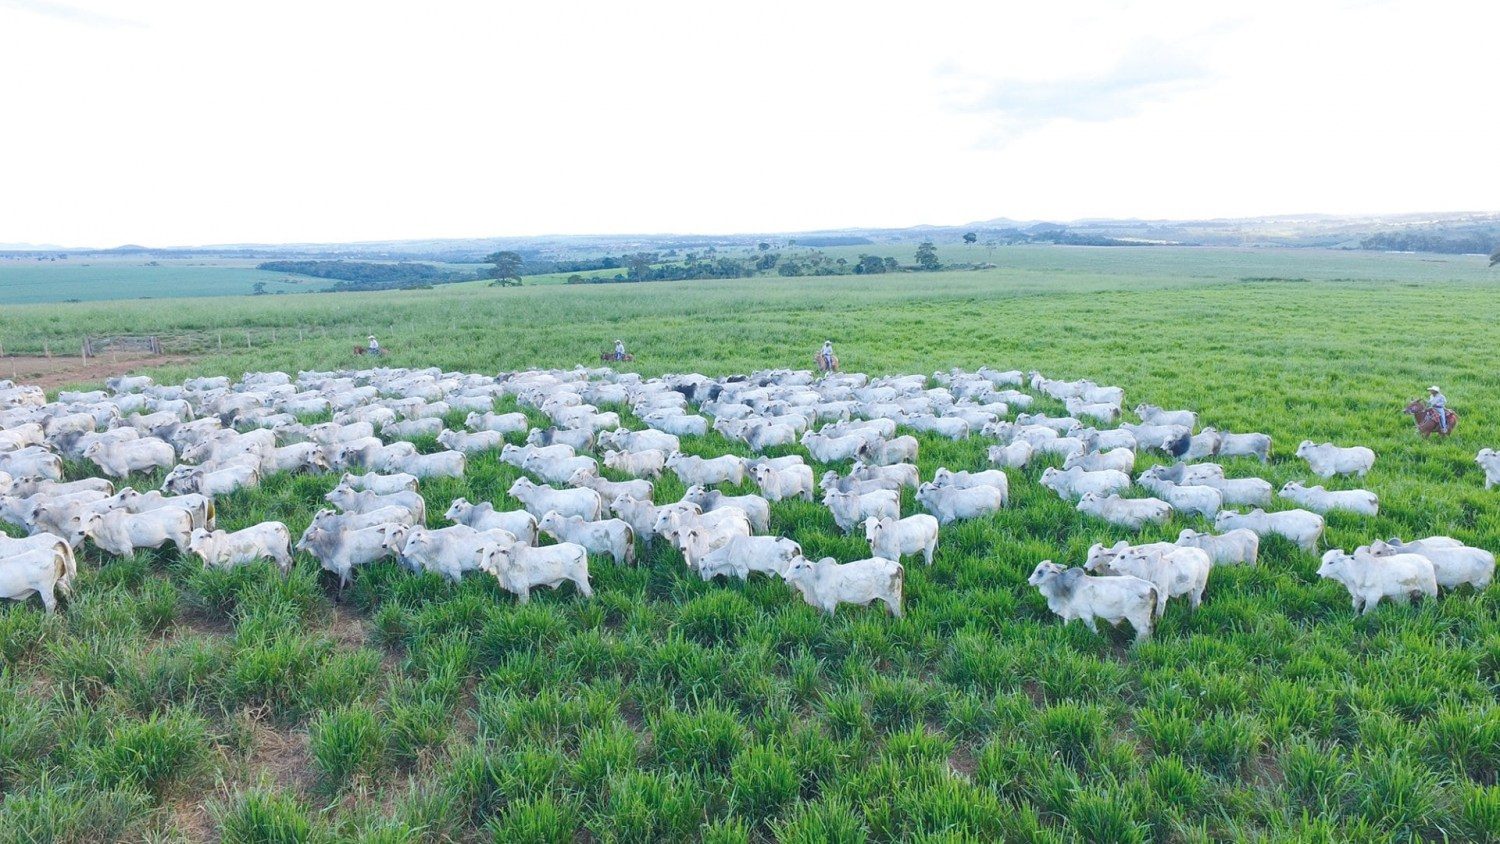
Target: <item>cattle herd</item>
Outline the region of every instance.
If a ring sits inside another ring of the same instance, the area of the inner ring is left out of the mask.
[[[166,546],[224,568],[269,561],[289,572],[297,551],[312,556],[344,586],[359,567],[385,557],[456,580],[481,570],[524,603],[532,589],[571,581],[583,597],[591,596],[589,559],[632,566],[638,544],[668,543],[701,578],[779,576],[816,608],[882,602],[897,617],[903,612],[904,559],[919,556],[930,566],[944,525],[988,516],[1008,506],[1011,471],[1049,454],[1063,459],[1040,475],[1041,484],[1091,517],[1135,530],[1178,514],[1210,521],[1215,534],[1184,528],[1175,542],[1095,544],[1078,568],[1041,561],[1028,579],[1063,620],[1129,622],[1140,640],[1175,596],[1199,605],[1214,566],[1256,564],[1262,538],[1277,534],[1316,554],[1329,510],[1374,517],[1380,505],[1375,493],[1288,482],[1276,494],[1296,508],[1272,511],[1273,485],[1259,478],[1228,478],[1215,456],[1271,457],[1270,437],[1199,428],[1197,413],[1139,404],[1125,423],[1123,389],[985,369],[886,378],[782,370],[719,378],[677,374],[649,379],[604,368],[485,375],[394,369],[198,378],[170,387],[140,376],[110,379],[107,391],[65,392],[49,403],[41,389],[0,381],[0,519],[27,532],[24,540],[0,536],[0,596],[21,600],[37,593],[49,612],[76,575],[75,551],[86,541],[112,556]],[[1483,590],[1493,577],[1494,555],[1441,536],[1403,543],[1395,539],[1324,553],[1318,573],[1346,586],[1358,611],[1467,584]],[[341,473],[341,480],[295,544],[286,525],[269,521],[231,533],[216,528],[216,502],[277,472]],[[770,531],[774,503],[818,496],[844,533],[864,532],[872,556],[852,562],[805,558],[798,543]],[[519,510],[456,498],[441,516],[452,526],[433,528],[420,486],[426,478],[463,475],[471,455],[491,451],[525,473],[508,489]],[[918,440],[900,429],[954,439],[987,438],[989,467],[937,470],[925,483],[917,470]],[[1377,457],[1370,449],[1307,442],[1295,452],[1319,478],[1367,474]],[[686,454],[680,437],[704,437],[710,428],[760,456]],[[655,502],[655,482],[669,471],[687,487],[681,501]],[[1489,487],[1500,482],[1500,456],[1486,448],[1477,456]],[[161,490],[141,492],[114,482],[165,471]],[[551,421],[538,428],[524,412],[495,412],[504,396]],[[1038,395],[1064,404],[1064,417],[1028,412]],[[1137,455],[1150,450],[1175,460],[1136,472]],[[924,512],[902,516],[900,492],[906,487]],[[730,494],[719,487],[749,480],[760,494]],[[422,454],[410,439],[432,436],[443,450]],[[622,428],[620,412],[601,407],[628,408],[644,429]],[[65,481],[64,467],[94,467],[94,476]],[[467,412],[463,431],[444,427]]]

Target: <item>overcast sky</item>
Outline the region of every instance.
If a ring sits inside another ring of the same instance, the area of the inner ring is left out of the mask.
[[[1192,217],[1314,212],[1372,213],[1500,209],[1499,2],[1308,0],[1228,4],[1195,2],[968,3],[710,2],[223,2],[0,0],[0,241],[90,246],[356,240],[566,233],[791,231],[833,227],[956,224],[989,218]]]

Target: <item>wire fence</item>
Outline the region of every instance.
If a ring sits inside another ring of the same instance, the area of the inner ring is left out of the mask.
[[[0,357],[78,357],[85,360],[113,355],[154,356],[201,355],[301,342],[334,340],[362,345],[364,338],[356,329],[330,329],[324,326],[264,326],[217,330],[178,332],[167,334],[119,335],[60,335],[11,338],[0,336]]]

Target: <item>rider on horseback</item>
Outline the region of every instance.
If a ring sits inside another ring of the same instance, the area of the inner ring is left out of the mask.
[[[818,356],[824,371],[832,371],[835,360],[832,341],[830,339],[825,341],[821,351]]]
[[[372,334],[368,336],[368,354],[372,356],[379,357],[381,354],[381,349],[376,336]]]
[[[625,345],[622,340],[617,338],[614,342],[614,355],[616,361],[624,361],[626,357],[626,350]]]
[[[1446,399],[1438,386],[1434,385],[1428,388],[1427,406],[1435,412],[1440,432],[1445,435],[1448,433],[1448,416],[1446,406]]]

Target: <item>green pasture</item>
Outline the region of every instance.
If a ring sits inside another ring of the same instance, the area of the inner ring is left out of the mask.
[[[1316,578],[1317,559],[1274,537],[1263,543],[1259,567],[1216,569],[1199,611],[1174,600],[1151,643],[1059,623],[1025,579],[1039,559],[1080,564],[1089,545],[1136,535],[1083,517],[1036,482],[1052,459],[1011,474],[1012,505],[1000,516],[944,527],[933,567],[907,560],[905,619],[858,607],[824,617],[779,580],[701,583],[669,549],[644,550],[635,569],[592,560],[594,598],[541,590],[525,608],[478,573],[457,586],[386,563],[361,570],[344,593],[306,557],[284,581],[268,567],[209,573],[171,551],[108,559],[87,548],[74,600],[51,618],[33,601],[0,609],[0,840],[945,842],[1500,841],[1500,610],[1493,588],[1355,617],[1342,587]],[[163,382],[197,375],[360,366],[348,349],[372,331],[392,353],[381,364],[487,372],[590,364],[616,335],[627,340],[643,374],[807,366],[824,338],[832,338],[847,369],[882,374],[992,365],[1124,386],[1129,401],[1198,409],[1205,425],[1273,435],[1272,464],[1232,459],[1227,472],[1281,483],[1310,476],[1291,454],[1301,438],[1371,446],[1380,457],[1362,484],[1382,498],[1379,518],[1330,514],[1324,547],[1352,547],[1378,537],[1442,534],[1500,550],[1500,491],[1486,492],[1473,453],[1500,443],[1496,276],[1477,259],[1304,251],[1040,248],[997,252],[995,271],[495,289],[478,282],[407,292],[40,305],[0,309],[0,341],[8,351],[80,333],[153,333],[200,357],[156,372]],[[232,529],[273,518],[301,532],[336,478],[277,476],[219,502],[221,526]],[[773,504],[772,530],[798,540],[809,556],[866,557],[863,537],[842,537],[821,505]],[[472,460],[466,478],[423,485],[433,526],[455,496],[514,506],[504,493],[518,472],[487,453]],[[1464,419],[1450,441],[1420,441],[1399,408],[1434,382]],[[986,442],[921,438],[920,470],[982,468]],[[745,452],[714,435],[684,443],[695,453]],[[1140,536],[1163,539],[1203,521],[1179,517]],[[680,497],[676,480],[662,481],[656,500]]]

